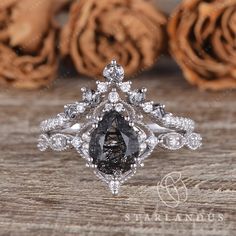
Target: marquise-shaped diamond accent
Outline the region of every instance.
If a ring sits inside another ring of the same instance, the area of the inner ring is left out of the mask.
[[[163,135],[162,134],[161,141],[162,146],[171,150],[176,150],[181,148],[185,145],[186,141],[185,136],[184,138],[181,134],[173,132],[172,133],[168,133]]]

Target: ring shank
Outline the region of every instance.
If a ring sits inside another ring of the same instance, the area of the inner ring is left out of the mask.
[[[51,123],[52,119],[48,120],[43,121],[43,124],[41,124],[41,130],[43,133],[52,134],[58,133],[65,134],[70,134],[72,135],[78,133],[83,125],[85,124],[83,123],[76,123],[72,125],[67,124],[67,128],[65,124],[65,126],[56,126],[54,125],[50,127],[48,126],[43,126],[44,123],[44,125],[50,121]],[[165,127],[160,125],[156,123],[150,123],[145,125],[155,134],[163,134],[173,132],[186,133],[186,131],[184,130],[177,129]]]

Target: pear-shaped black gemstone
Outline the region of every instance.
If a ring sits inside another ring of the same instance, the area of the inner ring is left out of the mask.
[[[89,149],[89,153],[93,160],[93,164],[97,165],[98,170],[106,174],[113,175],[120,174],[128,171],[131,169],[131,165],[135,163],[135,159],[139,154],[139,145],[137,132],[133,129],[120,113],[113,110],[105,113],[102,120],[98,123],[98,127],[92,132],[91,137]]]

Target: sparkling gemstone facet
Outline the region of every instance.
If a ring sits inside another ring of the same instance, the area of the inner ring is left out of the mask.
[[[93,90],[89,89],[86,88],[83,93],[83,101],[92,105],[95,105],[99,103],[100,101],[100,95]]]
[[[153,112],[152,113],[155,117],[159,118],[163,118],[165,115],[166,114],[164,109],[163,105],[159,104],[155,104],[153,107]]]
[[[108,87],[106,82],[102,82],[98,83],[97,87],[98,91],[102,93],[106,92]]]
[[[53,150],[58,151],[62,151],[66,149],[67,147],[67,139],[65,135],[60,134],[56,134],[52,136],[49,140],[50,146]]]
[[[202,144],[202,139],[200,135],[196,133],[193,133],[189,135],[187,140],[188,142],[188,147],[193,150],[195,150],[199,148]]]
[[[112,63],[107,65],[104,70],[103,72],[103,76],[110,82],[121,82],[123,80],[124,76],[124,71],[123,67],[119,65],[114,61],[112,61]]]
[[[109,187],[112,193],[114,194],[118,194],[118,193],[120,186],[120,182],[116,180],[112,180],[109,184]]]
[[[76,117],[78,113],[77,108],[77,104],[68,104],[70,105],[66,105],[65,108],[65,112],[66,116],[72,119]]]
[[[94,91],[90,89],[86,88],[85,87],[83,93],[82,98],[83,96],[83,101],[87,102],[91,102],[93,98]]]
[[[148,102],[144,104],[143,107],[144,112],[149,113],[152,111],[153,111],[153,107],[152,103]]]
[[[131,87],[131,86],[130,82],[124,82],[119,85],[121,90],[124,92],[129,92]]]
[[[93,160],[93,164],[97,165],[98,170],[106,174],[113,175],[115,176],[128,171],[131,169],[131,165],[135,163],[135,158],[139,157],[139,148],[138,135],[135,131],[129,124],[122,116],[121,114],[113,110],[105,113],[102,120],[98,123],[98,127],[91,133],[91,138],[89,148],[89,152],[90,156]]]
[[[184,137],[181,134],[173,132],[172,133],[168,133],[164,135],[163,135],[162,139],[164,147],[165,147],[172,150],[176,150],[181,148],[185,145],[185,141],[186,141]]]
[[[123,104],[121,103],[119,103],[115,105],[115,109],[117,112],[121,112],[123,109]]]
[[[79,113],[83,113],[86,109],[84,103],[78,103],[77,106],[77,110]]]
[[[156,137],[154,136],[150,136],[147,140],[148,145],[153,148],[154,147],[155,147],[158,141]]]
[[[80,137],[75,137],[71,142],[72,145],[77,149],[79,149],[82,143],[82,141]]]
[[[136,91],[132,91],[129,96],[129,102],[132,104],[139,104],[143,102],[144,102],[145,98],[145,93],[140,90],[134,90]]]
[[[113,103],[115,103],[119,101],[119,94],[117,92],[113,91],[114,92],[110,92],[108,96],[108,100]]]
[[[111,103],[107,103],[105,106],[105,111],[109,111],[113,109],[113,105]]]

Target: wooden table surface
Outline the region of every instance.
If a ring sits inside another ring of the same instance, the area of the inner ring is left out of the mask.
[[[150,72],[138,75],[133,81],[135,87],[141,87],[145,86],[149,89],[150,99],[166,104],[167,110],[179,115],[193,118],[198,124],[197,129],[203,136],[205,145],[198,151],[183,150],[172,152],[158,149],[145,162],[144,168],[140,169],[135,176],[123,185],[119,196],[112,196],[105,185],[96,178],[90,169],[86,168],[84,161],[74,150],[58,153],[48,151],[41,154],[36,147],[39,121],[61,112],[64,104],[77,100],[81,97],[80,86],[92,86],[93,81],[86,79],[58,79],[52,87],[41,91],[31,92],[15,91],[2,89],[0,95],[0,235],[44,236],[77,235],[111,236],[128,235],[142,236],[155,235],[230,235],[236,235],[236,108],[236,91],[228,91],[216,93],[199,91],[186,83],[176,65],[171,62],[162,63]],[[187,189],[187,199],[185,203],[181,197],[179,205],[174,207],[175,199],[166,200],[169,196],[165,196],[162,202],[157,190],[157,185],[164,176],[173,172],[181,173],[183,182]]]

